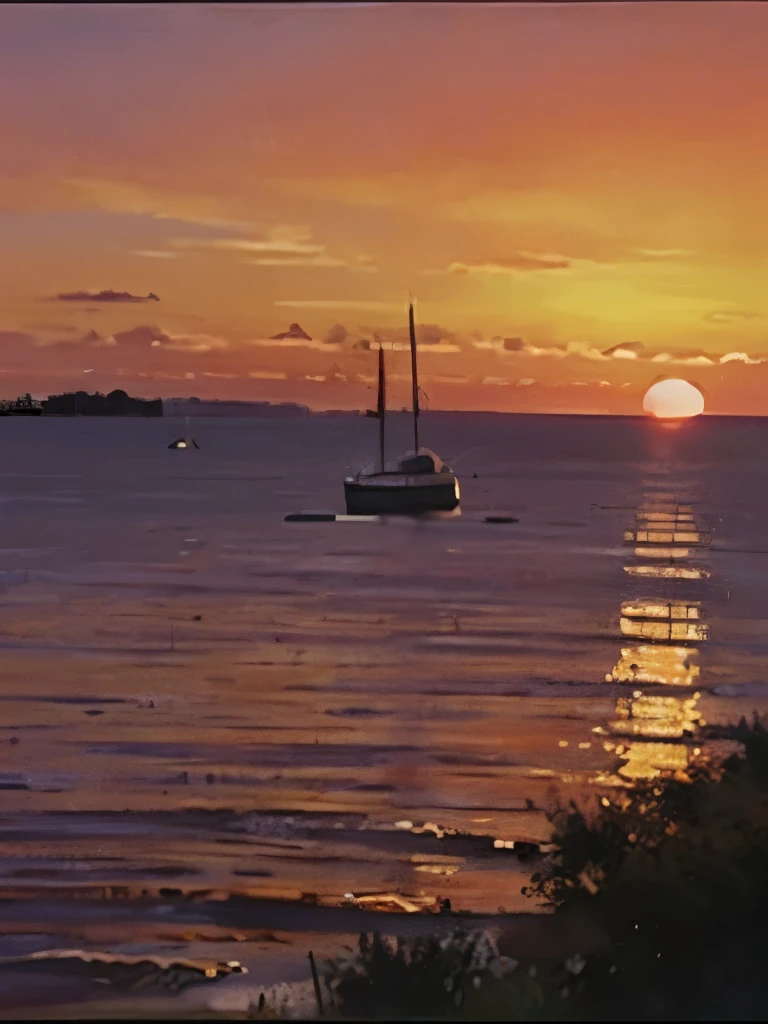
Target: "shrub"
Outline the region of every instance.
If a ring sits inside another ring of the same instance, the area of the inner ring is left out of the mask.
[[[552,811],[555,851],[524,891],[553,910],[552,927],[557,930],[566,919],[570,930],[602,934],[604,952],[573,956],[557,966],[521,966],[499,956],[494,940],[483,933],[457,931],[445,939],[427,938],[410,942],[362,937],[357,957],[330,965],[329,976],[341,1014],[359,1018],[555,1020],[764,1019],[768,1002],[768,976],[764,971],[768,942],[768,733],[758,719],[750,726],[742,722],[734,736],[743,746],[743,755],[730,757],[723,763],[701,762],[684,775]]]
[[[715,1019],[719,1018],[764,1019],[768,987],[762,967],[768,948],[764,935],[768,911],[768,733],[757,719],[750,728],[743,722],[738,731],[744,756],[732,756],[720,766],[705,762],[690,770],[688,778],[641,786],[610,799],[603,797],[599,809],[571,806],[552,815],[557,850],[541,871],[534,875],[526,892],[555,908],[555,919],[587,922],[604,933],[609,956],[588,958],[580,989],[578,1011],[585,1016],[604,1019]]]

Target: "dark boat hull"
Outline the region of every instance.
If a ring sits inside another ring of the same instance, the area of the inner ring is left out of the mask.
[[[448,512],[457,509],[460,502],[455,478],[451,477],[444,482],[432,483],[428,485],[410,484],[405,486],[377,485],[373,482],[346,481],[344,485],[345,490],[346,510],[348,515],[416,515],[431,512]]]
[[[15,416],[38,416],[42,415],[43,409],[12,409],[9,410],[8,415]]]

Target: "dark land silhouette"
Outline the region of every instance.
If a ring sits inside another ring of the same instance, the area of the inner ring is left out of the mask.
[[[163,404],[161,399],[151,400],[131,397],[119,388],[106,395],[99,393],[90,394],[83,391],[50,396],[42,402],[43,412],[50,415],[128,416],[158,417],[163,415]]]

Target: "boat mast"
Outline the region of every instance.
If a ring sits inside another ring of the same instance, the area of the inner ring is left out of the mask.
[[[378,357],[378,391],[377,412],[379,423],[380,469],[383,474],[385,467],[385,426],[386,404],[386,388],[384,354],[383,347],[380,342]]]
[[[412,397],[414,428],[414,451],[419,452],[419,428],[418,424],[419,414],[419,393],[417,363],[416,338],[415,333],[413,301],[409,302],[409,326],[411,357],[412,387]]]

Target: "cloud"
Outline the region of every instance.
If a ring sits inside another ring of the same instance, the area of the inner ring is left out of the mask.
[[[508,352],[521,351],[525,348],[525,340],[521,337],[506,337],[502,339],[503,352],[504,351]]]
[[[611,358],[606,356],[603,352],[589,343],[573,341],[566,344],[565,351],[567,356],[577,356],[594,361],[604,361]]]
[[[175,248],[190,249],[205,249],[253,254],[257,254],[255,258],[241,261],[246,265],[283,268],[300,267],[341,268],[374,273],[379,265],[371,257],[359,256],[352,265],[346,260],[328,253],[326,245],[314,239],[311,230],[305,226],[279,225],[271,228],[261,238],[174,238],[168,243]]]
[[[346,338],[346,329],[342,324],[337,324],[332,327],[323,341],[313,338],[297,323],[291,323],[287,331],[283,331],[268,338],[249,339],[244,343],[250,347],[261,347],[274,349],[283,348],[301,348],[324,352],[341,350],[342,341],[333,341],[330,337],[339,338],[342,334]]]
[[[683,257],[695,255],[693,250],[677,248],[660,249],[648,248],[637,248],[633,250],[636,254],[648,257],[654,259],[668,259],[678,257]]]
[[[151,292],[145,296],[138,296],[128,292],[117,292],[111,289],[107,289],[98,292],[83,290],[66,293],[60,293],[55,296],[54,301],[114,303],[142,303],[150,301],[159,301],[159,297]]]
[[[462,352],[461,346],[447,339],[442,339],[438,342],[418,342],[418,348],[420,352],[436,355],[450,355]],[[410,348],[410,344],[402,346],[402,349]],[[400,346],[395,346],[396,349]]]
[[[165,337],[164,332],[157,327],[149,325],[138,325],[127,330],[119,332],[106,339],[106,343],[116,346],[120,344],[124,347],[147,348],[152,346],[155,341]]]
[[[372,300],[324,300],[277,300],[273,303],[276,307],[302,309],[361,311],[374,312],[387,312],[395,310],[402,311],[402,305]]]
[[[230,342],[225,339],[205,334],[171,334],[153,325],[141,325],[125,331],[117,332],[101,344],[112,347],[144,349],[149,348],[200,354],[230,348]]]
[[[681,350],[677,352],[656,351],[648,349],[642,342],[628,342],[619,344],[604,351],[604,355],[614,359],[648,361],[654,363],[668,363],[677,365],[704,366],[713,365],[718,359],[700,350],[693,349]]]
[[[119,368],[116,372],[118,376],[135,379],[166,380],[173,380],[178,381],[195,379],[195,373],[190,371],[183,374],[173,374],[159,371],[155,372],[145,371],[128,368]]]
[[[346,382],[348,379],[339,366],[334,363],[325,374],[327,380],[342,382]]]
[[[489,339],[473,339],[470,343],[472,347],[481,351],[512,352],[526,352],[530,347],[523,337],[516,337],[504,338],[500,336],[495,336]]]
[[[216,239],[204,246],[214,249],[269,253],[313,255],[323,254],[324,246],[309,242],[284,240],[280,239],[270,240],[220,239]]]
[[[703,319],[707,322],[717,324],[727,324],[753,320],[762,318],[763,314],[754,311],[738,310],[722,310],[718,311],[713,311],[704,315]]]
[[[49,333],[53,332],[58,335],[66,333],[75,333],[78,329],[77,325],[67,324],[57,324],[35,323],[22,325],[28,330]]]
[[[280,340],[274,338],[258,339],[247,339],[244,344],[252,348],[286,349],[290,348],[301,349],[305,349],[317,351],[335,351],[339,347],[322,341],[318,339],[303,340],[303,339],[290,337]]]
[[[265,236],[257,239],[237,238],[180,238],[171,240],[169,244],[176,248],[204,248],[244,252],[310,256],[324,253],[325,246],[312,240],[312,233],[306,226],[280,225],[271,228]]]
[[[752,358],[743,352],[732,352],[722,355],[719,359],[719,364],[725,364],[731,362],[740,362],[749,365],[756,365],[768,361],[768,359],[758,357]]]
[[[92,370],[103,383],[122,366],[126,375],[139,379],[139,372],[157,380],[189,379],[178,375],[195,371],[198,379],[223,393],[250,375],[254,380],[298,382],[297,386],[325,388],[370,384],[375,373],[375,347],[380,343],[394,353],[389,364],[394,388],[408,382],[408,327],[398,318],[396,326],[375,326],[388,317],[343,315],[334,301],[324,300],[299,300],[331,312],[318,315],[317,337],[288,322],[305,316],[285,316],[282,332],[274,337],[252,338],[239,331],[230,336],[213,329],[207,332],[205,320],[172,326],[144,322],[108,335],[94,331],[74,333],[65,322],[57,329],[40,324],[40,331],[14,335],[2,334],[3,369],[28,375],[37,359],[54,381],[68,374],[70,388],[83,378],[83,369]],[[592,341],[549,339],[545,333],[531,340],[511,331],[485,339],[479,332],[454,331],[439,324],[419,323],[416,331],[424,362],[424,381],[447,388],[465,385],[486,396],[509,393],[524,403],[532,399],[525,389],[551,394],[556,382],[580,392],[599,391],[609,401],[623,379],[642,380],[678,367],[698,367],[702,378],[740,381],[754,380],[753,387],[759,389],[768,353],[721,350],[715,353],[697,348],[654,349],[638,341],[619,342],[601,352]],[[403,308],[376,301],[373,310]],[[346,299],[354,308],[370,304]],[[39,360],[40,346],[45,346],[45,361]],[[338,365],[329,368],[328,359],[338,359]],[[332,325],[322,332],[322,321]],[[105,320],[115,315],[104,311]]]
[[[673,363],[679,365],[713,365],[715,360],[709,355],[699,350],[691,349],[678,351],[674,353],[650,350],[641,342],[625,342],[604,350],[603,355],[613,359],[628,360],[642,360],[654,363]]]
[[[396,174],[382,177],[348,177],[296,179],[281,178],[268,181],[267,184],[277,188],[285,194],[304,199],[336,202],[354,206],[364,206],[383,208],[395,207],[402,204],[404,195],[412,192],[413,180],[408,175]]]
[[[340,345],[344,342],[348,335],[348,331],[344,325],[336,322],[328,331],[324,340],[326,344]]]
[[[324,340],[314,339],[297,323],[291,323],[287,331],[283,331],[268,338],[247,339],[244,344],[250,347],[259,347],[275,349],[288,348],[300,348],[318,351],[340,351],[348,335],[345,327],[341,324],[335,324],[329,331]]]
[[[103,347],[106,340],[96,331],[91,329],[75,341],[75,345],[90,347]]]
[[[350,266],[350,269],[357,272],[378,272],[379,268],[378,262],[373,257],[361,255],[357,257],[355,264]]]
[[[316,256],[296,257],[278,258],[280,257],[262,258],[242,261],[244,265],[250,265],[280,267],[324,267],[333,268],[348,267],[348,262],[332,257],[326,254],[321,254]]]
[[[425,354],[438,355],[454,355],[461,352],[469,338],[450,331],[440,325],[426,323],[417,325],[416,334],[419,351]],[[401,326],[391,328],[379,328],[373,332],[376,341],[397,352],[404,352],[410,349],[410,340],[408,328]]]
[[[540,224],[587,228],[593,231],[597,215],[605,208],[605,202],[584,202],[562,192],[543,189],[522,189],[518,191],[488,192],[443,204],[442,212],[448,219],[465,222],[520,225]]]
[[[645,351],[645,345],[641,342],[623,342],[604,350],[602,355],[615,358],[636,358]]]
[[[78,328],[62,328],[41,327],[30,339],[30,344],[36,347],[61,350],[72,350],[84,347],[98,347],[104,345],[104,339],[94,330],[90,330],[78,337],[72,337],[72,332]]]
[[[447,268],[448,273],[466,275],[491,275],[528,273],[540,271],[565,270],[570,269],[573,265],[573,260],[558,254],[536,253],[520,251],[510,257],[500,258],[475,263],[453,262]]]
[[[106,212],[147,216],[160,221],[173,221],[214,229],[237,232],[251,232],[259,229],[254,223],[221,215],[222,200],[199,196],[188,196],[169,190],[147,189],[135,183],[97,179],[66,178],[62,180],[62,184],[75,190],[85,197],[87,203]]]
[[[174,221],[209,228],[244,233],[252,232],[257,226],[253,222],[212,216],[198,215],[191,212],[177,211],[179,212],[158,212],[150,214],[154,219],[162,221]]]
[[[164,250],[132,250],[131,254],[139,257],[153,259],[173,259],[178,258],[178,253]]]
[[[572,341],[563,346],[554,345],[546,346],[537,346],[520,337],[503,338],[499,335],[489,339],[471,340],[471,346],[479,350],[492,351],[503,357],[527,356],[536,357],[546,357],[560,359],[573,356],[577,356],[595,361],[608,361],[611,357],[606,355],[590,344],[576,341]]]
[[[166,334],[161,338],[155,339],[151,346],[176,351],[204,353],[222,350],[230,347],[230,342],[224,339],[205,334],[193,335],[170,335]]]
[[[471,378],[465,375],[451,374],[428,374],[425,379],[431,383],[457,385],[469,383]]]
[[[734,353],[721,357],[694,348],[675,352],[656,351],[648,348],[641,342],[623,342],[602,351],[588,342],[571,341],[564,345],[536,345],[521,337],[507,338],[496,336],[490,339],[472,340],[470,346],[480,351],[493,352],[500,358],[537,357],[555,359],[578,358],[593,361],[606,362],[617,361],[663,363],[692,366],[711,366],[724,361],[744,361],[749,358],[743,353]]]
[[[541,347],[528,343],[523,351],[526,356],[543,357],[549,357],[563,359],[569,354],[566,349],[559,346]],[[575,345],[578,343],[571,343]]]
[[[292,323],[287,330],[271,336],[270,340],[275,340],[282,341],[290,339],[296,339],[304,341],[313,341],[312,337],[304,331],[298,323]]]
[[[702,366],[707,366],[714,365],[718,360],[709,357],[705,355],[697,355],[699,356],[676,359],[673,361],[681,365]]]

